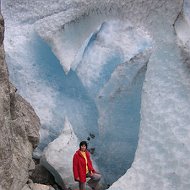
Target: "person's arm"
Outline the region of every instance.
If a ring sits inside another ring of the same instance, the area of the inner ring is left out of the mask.
[[[78,167],[78,160],[76,155],[74,155],[73,160],[73,172],[75,181],[80,181]]]
[[[92,162],[90,157],[90,153],[88,151],[86,154],[88,158],[88,165],[89,171],[91,174],[96,173],[95,169],[93,167]]]

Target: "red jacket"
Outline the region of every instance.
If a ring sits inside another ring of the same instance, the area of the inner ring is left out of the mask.
[[[77,150],[73,157],[73,169],[74,179],[76,180],[78,177],[80,181],[81,182],[83,183],[86,182],[86,164],[85,159],[81,153],[80,154],[80,150]],[[94,174],[95,172],[95,171],[92,165],[92,162],[90,158],[90,154],[86,149],[86,154],[88,170],[93,172]]]

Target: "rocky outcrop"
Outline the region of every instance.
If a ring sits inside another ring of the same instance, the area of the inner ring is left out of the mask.
[[[33,166],[34,164],[32,159],[32,155],[33,149],[37,146],[39,138],[39,132],[38,134],[40,122],[34,111],[28,102],[27,102],[19,95],[15,93],[15,89],[11,86],[10,103],[10,110],[11,120],[10,125],[12,132],[12,139],[13,147],[12,151],[13,157],[12,173],[14,177],[12,186],[11,186],[13,190],[18,190],[27,182],[28,178],[28,172],[29,170],[34,168]]]
[[[13,177],[11,173],[12,153],[11,130],[10,127],[10,90],[7,69],[4,60],[3,38],[4,26],[4,22],[2,16],[0,18],[0,180],[0,189],[8,189],[13,180]]]
[[[8,72],[7,67],[5,63],[5,55],[3,45],[4,22],[2,16],[0,16],[0,180],[0,190],[21,190],[28,180],[28,176],[29,170],[33,169],[34,164],[32,160],[32,155],[33,149],[37,146],[39,139],[39,131],[40,121],[30,104],[23,99],[20,95],[16,93],[16,89],[9,81],[8,76]]]

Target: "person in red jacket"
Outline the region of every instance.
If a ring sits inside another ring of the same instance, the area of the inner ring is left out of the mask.
[[[92,162],[90,158],[90,154],[88,150],[87,149],[87,143],[86,141],[82,141],[79,145],[79,150],[77,150],[73,157],[73,172],[75,181],[78,181],[79,183],[79,190],[85,190],[86,180],[87,177],[91,178],[88,182],[88,184],[93,188],[91,189],[96,189],[98,183],[101,177],[101,176],[98,172],[97,173],[93,167]]]

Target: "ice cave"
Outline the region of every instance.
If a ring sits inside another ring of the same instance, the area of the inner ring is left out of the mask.
[[[40,137],[40,142],[33,154],[34,159],[40,159],[42,164],[53,174],[59,184],[63,184],[68,188],[73,188],[72,157],[78,147],[78,143],[82,140],[87,140],[93,161],[103,176],[102,182],[104,189],[117,190],[190,190],[190,149],[188,145],[190,141],[190,8],[190,0],[104,0],[99,1],[87,0],[34,0],[2,0],[1,5],[2,13],[5,20],[5,38],[4,43],[8,68],[11,82],[15,85],[18,91],[33,107],[41,120]]]

